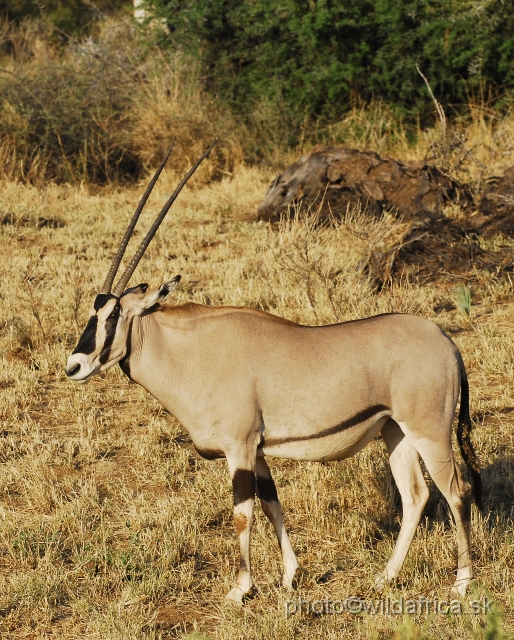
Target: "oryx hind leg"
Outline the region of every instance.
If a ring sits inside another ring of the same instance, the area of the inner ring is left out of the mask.
[[[253,518],[256,488],[255,475],[255,450],[251,451],[245,446],[225,452],[233,486],[234,510],[234,524],[240,541],[240,559],[238,576],[235,587],[227,594],[227,598],[241,604],[245,596],[252,592],[252,586],[250,551],[250,537]]]
[[[382,436],[386,444],[389,456],[391,470],[401,497],[403,514],[400,532],[391,557],[388,562],[384,571],[375,581],[376,586],[380,588],[395,578],[402,566],[413,539],[424,507],[429,497],[429,492],[423,476],[418,452],[405,436],[397,423],[392,420],[388,420],[382,429]]]
[[[275,484],[272,477],[267,463],[263,457],[258,457],[256,462],[257,480],[257,492],[263,511],[272,524],[274,528],[282,554],[284,571],[282,582],[283,586],[291,588],[299,565],[296,557],[291,545],[283,522],[282,511]]]
[[[431,440],[425,437],[416,441],[414,445],[420,454],[430,475],[450,506],[455,522],[456,528],[458,555],[458,564],[456,580],[452,588],[452,595],[463,596],[472,577],[472,571],[470,551],[471,541],[470,531],[471,525],[471,505],[472,497],[471,486],[463,477],[454,457],[451,445],[450,431],[448,437],[435,440]]]

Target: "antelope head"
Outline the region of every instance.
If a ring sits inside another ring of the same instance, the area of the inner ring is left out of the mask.
[[[125,289],[144,253],[162,221],[183,188],[203,160],[207,157],[217,141],[211,146],[197,161],[181,181],[162,209],[118,282],[113,289],[113,284],[127,246],[140,215],[157,180],[165,165],[173,148],[173,144],[149,184],[130,222],[103,285],[94,302],[87,325],[75,349],[69,357],[65,371],[68,378],[76,382],[83,383],[88,382],[93,375],[108,368],[123,359],[127,351],[127,341],[132,320],[166,298],[179,282],[180,275],[156,289],[149,290],[146,283]]]

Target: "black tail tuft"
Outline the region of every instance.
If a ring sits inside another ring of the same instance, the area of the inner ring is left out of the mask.
[[[483,512],[484,507],[483,503],[482,488],[482,481],[480,473],[470,467],[470,473],[472,480],[473,491],[473,495],[475,503],[480,511]]]
[[[469,387],[465,367],[461,356],[457,349],[457,356],[460,370],[461,386],[461,392],[460,407],[458,419],[457,437],[462,456],[466,464],[472,483],[474,501],[481,512],[483,510],[482,489],[482,483],[479,464],[470,438],[472,426],[469,410]]]

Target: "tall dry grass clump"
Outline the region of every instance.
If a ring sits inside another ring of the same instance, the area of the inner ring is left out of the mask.
[[[168,54],[146,43],[131,21],[107,20],[100,24],[98,37],[71,41],[59,48],[53,41],[50,27],[44,23],[27,22],[19,26],[3,26],[0,49],[4,51],[0,71],[0,174],[5,177],[40,183],[46,181],[100,183],[136,180],[157,162],[176,134],[179,140],[171,167],[182,172],[192,155],[206,148],[216,137],[222,139],[196,179],[202,181],[230,173],[242,156],[242,149],[237,137],[237,125],[202,92],[196,63],[178,54]]]
[[[376,251],[388,251],[403,233],[403,224],[387,213],[377,219],[358,209],[349,209],[341,219],[320,223],[322,205],[318,202],[305,211],[296,206],[292,219],[285,218],[279,223],[277,231],[270,232],[269,243],[270,258],[265,261],[269,268],[268,281],[273,290],[287,296],[277,301],[278,308],[274,309],[279,315],[297,313],[295,319],[301,323],[314,325],[329,324],[390,311],[406,311],[421,312],[422,308],[415,304],[407,303],[408,296],[406,286],[402,290],[402,303],[393,309],[388,298],[376,298],[376,285],[366,272],[365,266]]]

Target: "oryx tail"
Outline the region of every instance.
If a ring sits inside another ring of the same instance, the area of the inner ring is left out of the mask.
[[[472,481],[474,501],[479,509],[483,510],[482,491],[482,483],[479,464],[470,437],[472,429],[472,425],[469,408],[469,386],[466,372],[463,360],[458,350],[456,352],[460,371],[461,391],[460,408],[458,417],[457,438],[460,448],[462,456],[465,462]]]

